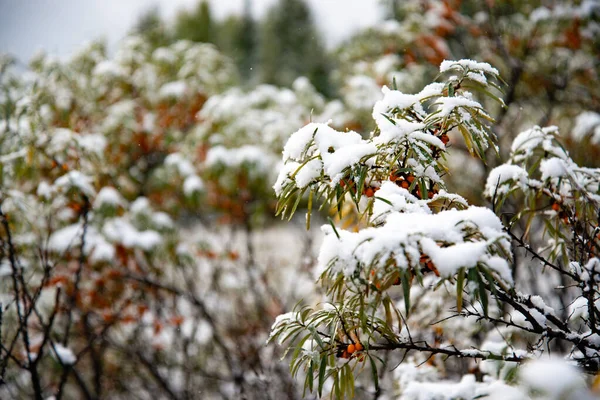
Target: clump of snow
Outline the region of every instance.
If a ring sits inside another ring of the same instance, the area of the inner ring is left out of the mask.
[[[187,176],[183,184],[183,191],[186,196],[192,196],[194,193],[202,191],[204,188],[204,184],[201,178],[194,174],[194,175]]]
[[[407,109],[414,107],[420,114],[424,113],[419,101],[419,96],[412,94],[406,94],[396,90],[391,90],[384,86],[382,90],[384,97],[374,105],[372,115],[377,124],[380,128],[389,126],[390,125],[394,125],[384,116],[392,110],[400,110]]]
[[[530,388],[544,394],[548,400],[571,399],[585,399],[586,386],[579,370],[575,367],[558,358],[551,358],[549,359],[530,361],[521,368],[519,375],[523,386]]]
[[[95,199],[93,204],[94,208],[100,208],[106,205],[113,207],[125,207],[126,201],[117,190],[113,187],[103,187],[98,193]]]
[[[477,62],[472,60],[466,59],[462,59],[457,61],[445,60],[440,64],[440,72],[442,73],[458,69],[462,69],[486,73],[492,75],[499,75],[498,70],[487,63],[481,62]]]
[[[572,133],[573,138],[579,141],[583,140],[587,135],[591,136],[591,143],[596,145],[600,144],[600,114],[592,111],[585,111],[578,115],[575,121],[575,124],[573,128]]]
[[[540,170],[542,174],[541,179],[544,180],[551,178],[559,178],[567,175],[567,166],[565,160],[555,157],[551,158],[542,160],[540,166]]]
[[[59,359],[63,364],[68,365],[74,365],[77,360],[76,356],[75,355],[72,350],[66,347],[59,343],[56,343],[54,346],[55,354],[58,360]]]
[[[528,182],[528,176],[527,171],[517,165],[504,164],[493,169],[489,174],[486,183],[484,194],[489,197],[500,194],[505,194],[508,189],[504,184],[508,182],[514,182],[524,188]]]
[[[425,201],[418,199],[407,190],[398,186],[394,183],[390,181],[382,182],[380,189],[376,194],[373,210],[372,220],[376,223],[384,221],[386,215],[392,212],[423,213],[428,214],[432,213]]]
[[[75,136],[80,147],[85,151],[91,154],[95,154],[98,156],[102,156],[107,144],[106,138],[104,136],[97,134],[87,134],[83,135]]]
[[[56,189],[45,181],[43,181],[39,183],[37,190],[37,196],[44,199],[50,199],[53,194],[55,193]]]
[[[446,381],[428,382],[421,382],[415,381],[409,382],[406,388],[402,391],[401,400],[444,400],[484,398],[522,400],[530,398],[515,388],[509,386],[500,381],[491,381],[477,382],[474,375],[469,374],[463,376],[459,382]]]
[[[92,179],[79,171],[73,170],[55,180],[54,186],[59,189],[67,191],[71,189],[76,189],[89,197],[93,197],[95,195],[95,191],[91,183]]]
[[[162,47],[157,49],[152,53],[152,58],[160,62],[171,63],[175,62],[176,58],[176,56],[173,50],[166,47]]]
[[[125,70],[117,63],[111,60],[105,60],[98,63],[94,68],[92,74],[96,76],[100,76],[104,78],[111,77],[109,78],[121,77],[126,75]]]
[[[189,160],[185,158],[183,154],[179,153],[172,153],[167,156],[164,161],[165,165],[172,166],[176,168],[181,176],[186,177],[191,175],[195,173],[195,170],[192,164]]]
[[[551,11],[547,8],[543,6],[542,6],[535,9],[530,13],[529,17],[530,21],[536,23],[550,19],[552,15]]]
[[[400,269],[417,268],[422,253],[428,255],[433,261],[442,276],[449,277],[456,273],[460,267],[470,268],[479,263],[486,264],[502,277],[510,277],[510,269],[506,261],[502,262],[492,254],[492,249],[499,244],[505,251],[511,246],[503,230],[503,225],[495,214],[489,209],[478,207],[471,207],[465,210],[446,210],[437,214],[392,212],[387,217],[384,225],[376,228],[372,227],[355,232],[338,229],[336,234],[328,224],[321,228],[326,235],[318,258],[320,271],[330,267],[333,272],[340,272],[350,277],[360,265],[384,269],[390,260]],[[470,241],[465,239],[474,228],[481,233],[482,239]]]
[[[151,212],[151,208],[150,201],[145,197],[137,197],[133,202],[130,207],[130,210],[132,214],[145,215],[149,214]]]
[[[269,337],[266,342],[269,342],[275,334],[278,329],[285,325],[298,320],[299,316],[300,316],[298,312],[289,312],[282,314],[278,315],[272,325]],[[281,344],[284,337],[281,335],[279,344]]]
[[[295,181],[298,188],[303,188],[307,186],[317,178],[320,176],[323,171],[323,162],[319,159],[313,159],[304,164],[300,170],[296,173],[295,177]]]
[[[441,97],[436,100],[436,105],[438,106],[441,116],[445,117],[449,115],[456,109],[462,107],[469,107],[476,108],[481,110],[482,108],[481,104],[473,100],[469,99],[465,97]]]
[[[425,124],[423,123],[412,122],[404,120],[395,119],[393,125],[386,119],[384,120],[386,121],[380,128],[381,130],[379,135],[373,139],[376,144],[389,144],[396,143],[410,135],[415,139],[415,134],[420,133],[421,135],[417,137],[422,140],[424,136],[428,136],[427,140],[438,139],[430,135],[425,135],[420,131],[425,128]],[[440,141],[435,143],[437,147],[444,148],[444,144]]]
[[[186,92],[187,88],[187,83],[184,81],[174,81],[164,84],[159,90],[159,96],[162,98],[171,98],[178,99],[184,96]]]
[[[273,165],[273,157],[264,151],[264,149],[258,146],[248,145],[237,148],[227,148],[223,146],[216,146],[210,149],[206,156],[205,164],[210,167],[221,165],[232,167],[239,167],[245,164],[251,164],[257,167],[262,171],[268,171]]]
[[[83,253],[90,256],[90,262],[110,261],[114,259],[115,249],[94,226],[88,226],[86,231],[85,242],[83,249]],[[48,249],[57,253],[65,253],[80,246],[83,236],[83,226],[80,224],[74,224],[65,227],[54,232],[50,237],[48,243]]]
[[[50,237],[48,244],[49,249],[59,252],[65,252],[76,243],[76,241],[83,231],[81,224],[74,224],[61,229],[54,232]]]
[[[103,233],[110,240],[115,243],[119,243],[128,248],[139,248],[149,252],[162,243],[162,236],[157,232],[152,230],[138,231],[133,225],[123,218],[114,218],[106,222],[103,229]]]
[[[152,221],[156,228],[161,229],[171,229],[174,227],[174,223],[170,216],[167,213],[163,212],[154,212],[151,217]]]
[[[514,139],[511,148],[511,157],[514,163],[519,163],[529,158],[533,153],[535,149],[541,149],[559,158],[564,159],[568,158],[567,153],[561,148],[556,145],[554,140],[556,135],[558,134],[558,128],[554,126],[542,128],[536,126],[523,132],[522,132]]]
[[[309,123],[291,136],[284,147],[283,154],[283,162],[300,162],[314,158],[321,162],[309,162],[305,165],[309,168],[300,175],[300,182],[296,182],[299,187],[307,184],[323,172],[331,178],[332,184],[337,184],[343,176],[343,170],[357,163],[363,159],[376,153],[377,151],[375,144],[366,141],[357,133],[352,131],[344,132],[339,132],[325,124]],[[284,169],[280,173],[275,188],[275,192],[280,192],[284,183],[290,178],[288,170]]]

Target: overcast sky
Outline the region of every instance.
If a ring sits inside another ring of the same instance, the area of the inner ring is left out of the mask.
[[[50,53],[63,57],[67,56],[87,41],[100,37],[105,37],[111,47],[130,30],[140,14],[154,6],[158,6],[163,16],[168,19],[172,19],[180,8],[192,8],[198,0],[0,0],[0,53],[10,53],[25,62],[38,50],[43,49]],[[380,19],[379,0],[308,0],[320,29],[326,36],[330,46],[338,43],[356,30],[373,25]],[[243,0],[211,0],[211,9],[215,17],[220,19],[231,13],[241,12]],[[275,0],[252,0],[254,15],[261,16]]]

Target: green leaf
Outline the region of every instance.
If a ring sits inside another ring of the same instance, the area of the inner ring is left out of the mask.
[[[319,334],[313,326],[309,326],[308,328],[319,345],[321,349],[325,349],[324,343],[323,342]]]
[[[321,397],[322,395],[322,391],[325,380],[325,376],[327,364],[328,364],[327,359],[328,358],[327,353],[324,353],[321,357],[320,365],[319,369],[318,386],[318,396]]]
[[[474,272],[478,283],[478,293],[483,310],[485,316],[488,316],[488,294],[485,285],[481,276],[478,272]]]
[[[313,393],[314,375],[313,377],[314,362],[311,360],[309,364],[309,368],[306,377],[305,390],[307,386],[308,387],[309,391]]]
[[[314,191],[312,190],[310,190],[309,194],[307,210],[306,219],[306,229],[309,230],[310,230],[311,215],[313,199]]]
[[[339,240],[340,238],[340,236],[337,230],[333,221],[329,216],[328,219],[328,220],[333,229],[333,230],[336,235]]]
[[[368,356],[369,360],[371,369],[371,374],[372,380],[375,388],[375,392],[379,390],[379,383],[378,372],[374,361],[372,357]]]
[[[348,364],[346,364],[345,367],[347,369],[346,376],[346,380],[347,388],[346,392],[349,398],[353,398],[355,394],[355,384],[354,375]]]
[[[409,272],[405,271],[404,275],[401,279],[405,304],[405,309],[407,318],[408,318],[410,310],[410,289]]]
[[[463,267],[464,268],[460,268],[458,273],[456,286],[457,294],[457,312],[460,313],[462,309],[463,295],[464,284],[465,276],[465,268]]]
[[[465,127],[461,124],[460,125],[459,123],[458,128],[462,135],[465,142],[465,144],[468,150],[471,155],[475,155],[473,143],[471,135]]]
[[[306,188],[304,188],[297,196],[296,200],[290,212],[289,213],[289,221],[292,218],[300,202],[302,197],[304,194],[306,190]]]
[[[342,394],[340,386],[340,374],[338,373],[334,375],[334,390],[335,396],[337,399],[341,399],[342,398]]]
[[[389,326],[393,326],[393,320],[391,311],[390,306],[391,301],[389,297],[386,296],[383,300],[383,306],[384,304],[386,322]]]
[[[376,196],[374,196],[374,198],[383,202],[391,206],[393,206],[393,203],[390,201],[384,198]]]

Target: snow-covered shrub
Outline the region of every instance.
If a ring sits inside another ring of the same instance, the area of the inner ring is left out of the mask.
[[[315,202],[331,205],[341,212],[345,203],[353,203],[364,220],[360,229],[342,230],[333,223],[321,227],[325,235],[318,259],[318,276],[325,295],[318,306],[301,306],[275,320],[269,341],[290,342],[292,374],[303,376],[305,389],[338,397],[352,397],[358,389],[374,394],[381,393],[380,380],[387,368],[408,358],[408,366],[427,363],[432,372],[416,383],[404,374],[413,374],[406,367],[396,372],[396,392],[403,398],[436,399],[518,396],[550,390],[552,396],[590,396],[579,369],[565,366],[564,384],[558,389],[540,388],[534,365],[548,347],[563,354],[569,361],[590,372],[598,372],[598,301],[600,294],[597,288],[598,170],[576,166],[555,140],[556,129],[536,127],[515,137],[509,162],[490,171],[485,192],[493,201],[494,209],[473,206],[457,194],[447,193],[444,181],[450,130],[458,131],[471,154],[481,158],[497,142],[489,127],[493,120],[469,88],[502,103],[497,96],[499,72],[488,64],[464,60],[441,62],[440,80],[411,95],[385,88],[383,98],[374,105],[372,115],[377,127],[367,140],[352,131],[341,132],[322,124],[309,124],[292,134],[284,148],[282,168],[274,188],[279,200],[279,213],[292,214],[301,196],[308,195],[307,224]],[[516,263],[513,244],[523,247],[535,259],[527,268],[551,272],[560,279],[559,291],[572,290],[574,300],[589,313],[577,318],[555,309],[543,291],[523,293],[513,274]],[[541,249],[533,249],[524,236],[518,237],[513,230],[515,221],[537,221],[536,215],[544,215],[546,229],[538,234],[547,241]],[[511,204],[518,210],[511,221],[495,214],[516,190],[525,193]],[[450,379],[462,376],[461,382],[439,381],[447,372]],[[370,371],[369,377],[356,378],[364,370]],[[577,387],[577,395],[566,390]]]
[[[197,395],[234,397],[241,393],[259,398],[266,393],[294,392],[297,388],[280,362],[277,350],[264,347],[272,317],[310,294],[312,287],[306,269],[311,263],[310,241],[291,238],[289,232],[257,233],[241,224],[224,227],[212,225],[212,215],[227,215],[239,223],[233,209],[205,200],[215,194],[209,164],[223,162],[221,173],[230,176],[247,172],[254,179],[262,179],[264,188],[270,186],[277,143],[257,142],[250,133],[217,142],[196,134],[212,112],[197,115],[207,101],[225,92],[236,80],[233,64],[210,45],[181,42],[154,51],[141,39],[129,36],[111,57],[100,43],[93,44],[64,62],[44,55],[33,60],[31,69],[19,74],[3,57],[0,62],[0,245],[0,398],[69,398],[192,397]],[[276,89],[271,103],[255,114],[266,121],[271,108],[275,135],[292,112],[309,119],[311,107],[326,113],[328,106],[305,85],[294,92]],[[261,106],[251,106],[218,123],[232,124]],[[293,106],[284,113],[277,97],[291,92]],[[287,244],[285,253],[272,250],[274,242]],[[237,207],[245,205],[242,195],[229,201]],[[248,192],[266,203],[273,200]],[[250,162],[263,167],[246,170]]]

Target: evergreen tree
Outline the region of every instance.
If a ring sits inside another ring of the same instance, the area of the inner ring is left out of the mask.
[[[281,85],[289,85],[299,76],[307,76],[320,92],[329,95],[332,90],[329,79],[330,64],[321,37],[314,24],[310,10],[304,0],[280,0],[277,4],[270,9],[263,23],[261,35],[260,52],[260,66],[261,80],[266,83]]]
[[[153,7],[140,16],[133,29],[133,33],[143,36],[152,47],[155,48],[166,45],[171,42],[170,36],[160,15],[159,9],[157,7]]]
[[[175,23],[174,34],[176,39],[184,39],[196,42],[203,42],[214,43],[218,36],[215,32],[217,29],[212,20],[210,6],[207,0],[202,0],[192,12],[182,11],[179,12]]]
[[[256,23],[251,13],[252,4],[250,0],[245,0],[244,5],[244,11],[242,16],[232,15],[225,20],[220,27],[218,44],[225,54],[233,58],[244,81],[248,82],[255,76],[254,69],[256,63],[257,41],[257,32]]]

